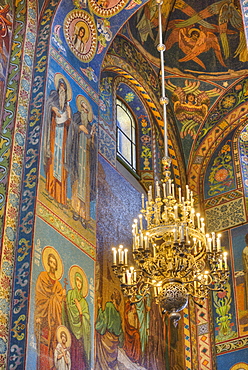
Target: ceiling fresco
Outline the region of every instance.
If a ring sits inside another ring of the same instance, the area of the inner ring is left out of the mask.
[[[170,101],[168,109],[169,119],[169,136],[172,136],[172,128],[177,131],[177,145],[183,149],[183,164],[190,169],[199,147],[219,120],[224,118],[228,113],[246,101],[247,83],[241,80],[248,74],[248,54],[239,2],[235,0],[207,1],[190,1],[176,0],[164,2],[162,6],[162,16],[163,38],[166,48],[164,55],[165,59],[165,83],[166,93]],[[140,76],[139,80],[145,88],[149,83],[150,96],[155,95],[158,99],[161,93],[157,81],[159,80],[160,60],[157,49],[158,39],[158,20],[157,5],[155,0],[151,0],[139,9],[135,13],[124,26],[112,43],[108,51],[108,56],[117,56],[125,61],[126,65],[135,67],[136,71]],[[144,68],[144,58],[147,62]]]
[[[173,6],[173,10],[169,13],[171,5],[168,1],[163,6],[163,28],[164,32],[163,36],[166,47],[165,57],[166,63],[166,69],[171,72],[181,74],[192,74],[197,77],[212,74],[217,74],[216,78],[218,79],[227,74],[231,76],[241,72],[242,74],[248,67],[248,51],[247,51],[240,7],[238,1],[230,0],[223,0],[215,2],[209,1],[190,1],[176,0]],[[131,38],[138,47],[147,53],[148,57],[154,64],[159,65],[159,58],[157,57],[156,46],[158,42],[157,29],[157,19],[156,2],[153,0],[148,3],[137,12],[129,21],[129,33]]]

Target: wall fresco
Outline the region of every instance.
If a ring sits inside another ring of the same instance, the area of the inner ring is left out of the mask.
[[[236,296],[237,294],[236,303],[238,311],[238,320],[240,335],[243,336],[247,335],[248,325],[248,313],[247,290],[247,248],[248,243],[247,230],[247,226],[246,225],[236,228],[232,229],[231,233],[232,237],[232,245],[234,260],[234,265],[236,288]]]
[[[237,352],[235,351],[230,353],[217,356],[217,370],[227,369],[228,370],[247,370],[248,368],[248,363],[246,359],[248,358],[248,351],[247,349],[243,349],[239,351],[239,358],[238,360],[237,357]],[[243,360],[239,361],[241,360],[240,359],[245,359]]]
[[[137,216],[141,202],[140,194],[109,165],[100,157],[98,174],[100,195],[99,200],[98,245],[98,261],[96,271],[96,289],[97,313],[95,325],[96,333],[96,369],[101,370],[108,368],[117,364],[120,368],[124,366],[128,369],[146,370],[163,368],[171,370],[171,366],[177,364],[178,369],[184,369],[184,355],[178,349],[183,338],[183,328],[181,323],[178,330],[171,328],[171,344],[169,348],[168,339],[169,331],[166,319],[150,295],[132,307],[127,297],[123,297],[120,288],[119,281],[113,272],[111,267],[112,261],[111,248],[120,243],[128,247],[132,244],[130,229],[132,222],[132,218]],[[103,321],[104,315],[115,319],[107,323]],[[111,353],[107,351],[106,343],[111,343],[112,349]]]
[[[96,156],[97,150],[96,127],[97,122],[95,112],[97,113],[98,109],[95,103],[86,95],[80,94],[81,91],[75,81],[70,78],[56,63],[54,60],[50,60],[50,65],[47,92],[47,100],[45,105],[43,139],[41,158],[41,178],[39,190],[39,199],[54,212],[63,216],[64,220],[77,229],[77,232],[83,233],[86,238],[92,242],[95,240],[95,221],[96,217],[95,213],[96,201]]]
[[[89,369],[93,363],[94,350],[93,343],[94,328],[93,319],[94,289],[94,261],[82,252],[70,242],[37,217],[36,222],[36,230],[34,242],[34,256],[32,272],[32,284],[30,300],[29,341],[26,368],[51,368],[62,369],[64,363],[70,363],[72,369]],[[64,341],[60,333],[66,333]],[[70,256],[68,259],[68,250],[70,250]],[[64,344],[64,352],[61,350]]]
[[[205,176],[205,186],[204,188],[205,192],[204,194],[206,200],[217,195],[222,194],[231,190],[235,189],[236,183],[234,173],[234,166],[232,152],[232,141],[233,133],[228,135],[228,136],[215,151],[209,163]]]

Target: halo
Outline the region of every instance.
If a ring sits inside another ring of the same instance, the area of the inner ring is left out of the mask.
[[[89,111],[88,114],[88,119],[90,123],[93,119],[93,115],[92,108],[88,100],[82,95],[78,95],[76,99],[76,103],[78,111],[80,112],[82,111],[81,102],[83,101],[87,106]]]
[[[191,28],[188,32],[188,34],[191,38],[192,32],[197,31],[198,34],[200,34],[200,30],[196,28]]]
[[[245,363],[241,362],[243,363],[239,363],[235,364],[233,367],[232,366],[230,370],[248,370],[248,364],[246,363]]]
[[[81,275],[83,279],[83,297],[85,298],[88,294],[88,281],[85,273],[82,268],[77,265],[72,265],[74,266],[71,266],[68,274],[69,276],[70,284],[73,290],[75,287],[75,283],[74,279],[76,272],[79,272]]]
[[[56,336],[58,343],[61,343],[61,332],[63,331],[65,332],[67,336],[66,347],[70,347],[71,345],[71,335],[68,329],[64,325],[60,325],[57,329],[56,334]]]
[[[89,37],[89,29],[86,23],[82,21],[78,21],[80,22],[77,22],[74,29],[74,33],[77,34],[78,34],[80,28],[83,27],[85,31],[85,33],[82,39],[82,40],[84,44],[88,41]]]
[[[65,82],[67,86],[67,100],[70,101],[71,101],[72,97],[72,90],[69,82],[66,77],[62,74],[60,73],[56,73],[54,77],[54,83],[57,91],[59,79],[61,79],[62,78]]]
[[[48,246],[47,246],[43,249],[42,254],[42,261],[44,268],[47,272],[49,271],[48,260],[48,256],[51,252],[54,255],[57,261],[57,270],[55,273],[56,278],[59,280],[60,280],[63,274],[63,263],[61,258],[59,254],[54,247]]]

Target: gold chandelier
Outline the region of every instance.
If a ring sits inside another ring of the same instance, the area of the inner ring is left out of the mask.
[[[165,96],[164,75],[164,59],[163,54],[166,46],[162,43],[161,1],[158,1],[159,33],[159,44],[157,48],[160,53],[161,67],[161,77],[162,95],[160,102],[163,107],[164,129],[164,146],[165,156],[162,160],[163,168],[163,177],[160,184],[157,180],[155,185],[149,187],[147,201],[142,193],[142,207],[138,219],[134,220],[132,232],[133,236],[132,254],[135,266],[129,266],[128,259],[128,250],[121,245],[117,248],[112,248],[113,256],[113,262],[112,267],[115,273],[119,277],[123,293],[134,303],[138,302],[149,294],[153,296],[160,305],[163,312],[167,312],[176,327],[180,316],[179,312],[187,306],[189,296],[193,297],[195,303],[199,304],[203,298],[207,297],[210,291],[223,289],[228,276],[227,253],[222,250],[220,234],[205,234],[205,228],[204,219],[195,211],[193,193],[186,184],[185,192],[180,188],[175,188],[170,169],[171,161],[168,155],[168,145],[167,130],[166,107],[168,100]]]

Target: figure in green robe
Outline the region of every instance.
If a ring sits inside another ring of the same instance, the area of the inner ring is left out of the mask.
[[[71,350],[71,368],[74,370],[82,370],[89,369],[90,367],[91,338],[90,337],[91,330],[89,309],[88,304],[86,300],[83,295],[83,279],[80,273],[76,271],[75,276],[75,287],[67,292],[66,301],[64,306],[63,315],[63,321],[65,326],[70,330],[72,339]]]
[[[122,323],[121,316],[119,311],[119,307],[121,299],[120,293],[115,289],[111,297],[111,301],[107,302],[103,311],[101,304],[101,298],[98,302],[98,306],[99,308],[96,323],[97,338],[96,359],[95,370],[99,370],[118,369],[118,363],[117,359],[118,353],[118,347],[122,347],[124,340],[124,336],[122,328]]]

